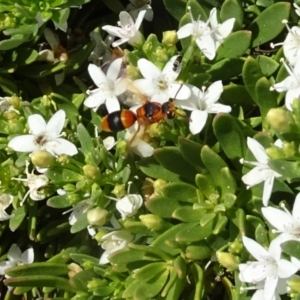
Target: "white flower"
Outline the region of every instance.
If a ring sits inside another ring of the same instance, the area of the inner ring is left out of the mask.
[[[71,156],[78,153],[76,146],[72,143],[60,137],[65,135],[61,132],[63,128],[66,116],[64,110],[59,110],[53,115],[47,123],[41,115],[37,114],[30,115],[28,118],[29,134],[16,137],[11,140],[8,144],[9,147],[18,152],[33,152],[39,150],[45,150],[53,155],[57,155],[66,154]]]
[[[259,142],[252,138],[248,137],[247,140],[247,145],[250,150],[256,159],[258,161],[252,162],[254,161],[246,161],[242,159],[240,163],[247,163],[251,165],[256,166],[242,177],[242,181],[247,185],[247,189],[262,182],[264,182],[263,195],[262,199],[264,206],[267,206],[271,195],[274,181],[275,178],[282,175],[272,170],[268,165],[269,158],[265,150]]]
[[[277,46],[283,46],[283,51],[286,58],[290,64],[290,65],[294,66],[296,63],[300,58],[300,27],[296,26],[294,26],[290,28],[287,23],[288,21],[283,19],[282,23],[284,23],[288,29],[288,33],[284,41],[280,43],[276,43],[276,44],[272,43],[269,45],[273,48]]]
[[[138,194],[129,194],[124,197],[118,200],[117,199],[116,208],[120,213],[121,215],[123,220],[124,220],[128,217],[130,217],[136,214],[139,209],[142,205],[143,204],[143,200],[141,196]]]
[[[7,214],[5,211],[7,207],[8,208],[9,207],[13,200],[13,196],[9,194],[4,193],[0,193],[0,221],[3,221],[11,218],[12,216]]]
[[[147,126],[140,125],[136,122],[135,124],[127,129],[126,128],[125,138],[124,138],[128,145],[130,149],[131,150],[137,155],[141,157],[148,157],[153,155],[154,148],[147,142],[148,135],[145,131]]]
[[[208,20],[204,22],[199,19],[196,22],[194,19],[191,11],[191,7],[188,7],[190,13],[191,23],[186,24],[179,29],[177,33],[179,39],[181,39],[192,35],[197,45],[204,55],[210,60],[214,59],[217,49],[224,39],[229,35],[232,30],[234,24],[235,18],[228,19],[222,24],[218,24],[217,17],[217,13],[216,8],[213,8],[210,13]]]
[[[300,16],[300,7],[295,3],[293,3],[294,8],[295,6],[295,11],[298,16]]]
[[[103,26],[102,29],[106,31],[111,35],[119,37],[120,39],[112,43],[112,47],[117,47],[126,42],[127,42],[133,46],[142,46],[144,41],[144,37],[139,30],[139,28],[146,13],[146,9],[139,12],[139,13],[135,23],[129,13],[125,11],[121,11],[119,15],[120,20],[118,23],[119,27],[108,25]]]
[[[3,112],[8,112],[13,111],[18,114],[20,114],[20,112],[13,107],[10,102],[11,97],[0,97],[0,111]]]
[[[300,59],[297,61],[294,67],[290,66],[290,67],[287,65],[283,59],[281,59],[286,69],[289,74],[289,76],[287,77],[282,81],[273,85],[270,89],[272,92],[272,90],[276,90],[278,92],[285,92],[286,90],[285,102],[286,108],[291,111],[292,111],[292,105],[294,100],[297,99],[299,100],[300,94]]]
[[[263,215],[266,219],[272,226],[276,228],[276,232],[280,233],[280,236],[285,240],[300,240],[300,193],[298,193],[295,200],[293,208],[292,213],[289,212],[284,205],[282,205],[283,211],[279,209],[272,207],[266,207],[262,208]]]
[[[73,211],[72,212],[69,217],[69,223],[71,226],[75,224],[78,219],[86,212],[88,211],[92,204],[92,203],[91,199],[87,199],[79,202],[71,209],[63,213],[67,213],[71,211]]]
[[[126,10],[128,10],[131,16],[135,19],[137,19],[138,15],[139,12],[143,10],[147,11],[144,17],[147,21],[152,21],[153,17],[153,11],[151,5],[151,0],[129,0],[130,2],[131,3],[127,5]]]
[[[103,242],[101,246],[105,251],[103,253],[100,259],[99,264],[105,264],[109,263],[108,256],[114,252],[123,249],[132,241],[133,237],[131,233],[125,230],[120,230],[118,231],[114,231],[107,234],[102,237]]]
[[[181,68],[179,66],[174,72],[174,63],[178,56],[179,55],[175,55],[169,60],[162,71],[155,65],[151,62],[143,58],[138,60],[138,68],[145,79],[138,79],[132,82],[132,85],[144,94],[151,98],[151,101],[161,103],[161,104],[167,102],[171,98],[175,98],[180,100],[184,100],[189,98],[191,94],[189,87],[183,84],[179,83],[175,81],[179,74]]]
[[[49,180],[47,176],[43,174],[41,175],[36,175],[34,174],[34,170],[32,170],[32,173],[29,173],[28,166],[29,168],[29,163],[30,162],[26,161],[26,167],[25,171],[27,176],[27,179],[16,178],[12,178],[13,180],[25,182],[29,188],[28,192],[25,195],[20,203],[21,207],[28,196],[28,194],[30,198],[35,201],[39,201],[45,199],[46,195],[42,192],[41,193],[40,188],[47,186],[49,184]]]
[[[202,90],[201,90],[194,86],[191,89],[192,93],[191,97],[187,100],[183,101],[176,101],[176,105],[184,109],[193,111],[191,112],[189,127],[192,134],[196,134],[200,132],[203,128],[206,122],[209,113],[213,113],[216,114],[222,112],[227,113],[231,111],[231,107],[223,104],[216,103],[220,97],[223,90],[222,80],[214,82],[206,91],[206,87],[202,87]]]
[[[249,261],[245,264],[240,264],[239,267],[240,272],[239,279],[244,282],[254,283],[254,284],[264,280],[264,300],[270,300],[274,297],[279,278],[287,278],[297,272],[298,268],[294,264],[287,260],[281,258],[281,249],[279,245],[275,240],[270,243],[269,250],[265,249],[259,244],[255,241],[247,237],[243,236],[243,243],[245,247],[248,251],[257,261]]]
[[[5,275],[5,270],[9,268],[11,268],[17,265],[27,264],[31,264],[34,260],[34,253],[33,248],[30,248],[26,250],[26,251],[22,253],[18,246],[16,244],[12,244],[7,254],[7,256],[8,260],[7,260],[0,262],[0,275]]]
[[[105,149],[109,151],[110,150],[115,146],[117,142],[116,142],[114,137],[112,136],[110,136],[104,139],[103,140],[103,145],[105,148]]]
[[[109,67],[106,76],[104,73],[99,67],[93,64],[89,64],[88,68],[88,72],[95,84],[98,88],[88,92],[90,96],[84,101],[84,105],[88,107],[97,109],[101,104],[105,103],[107,108],[108,112],[111,113],[115,111],[120,110],[120,105],[117,97],[126,91],[128,83],[128,79],[124,77],[119,77],[120,69],[121,71],[122,59],[120,58],[113,61]]]

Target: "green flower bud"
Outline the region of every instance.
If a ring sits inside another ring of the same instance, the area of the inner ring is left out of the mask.
[[[266,119],[267,121],[273,129],[278,131],[279,132],[286,132],[291,131],[292,127],[295,126],[294,118],[293,117],[292,113],[281,108],[271,108],[267,114]]]
[[[155,54],[157,58],[158,61],[163,62],[167,62],[169,59],[168,55],[168,51],[166,49],[159,47],[158,47],[155,52]]]
[[[0,31],[2,31],[6,29],[13,28],[16,26],[16,19],[12,14],[8,13],[5,13],[0,15]]]
[[[139,77],[141,76],[138,68],[132,65],[128,65],[126,68],[126,72],[127,76],[128,76],[132,79],[134,80],[135,79],[141,78]]]
[[[229,249],[230,253],[236,254],[240,254],[243,249],[243,244],[239,241],[235,241],[229,245]]]
[[[87,283],[87,287],[89,292],[93,292],[100,287],[104,287],[107,286],[107,281],[102,279],[96,278],[94,278],[94,279],[90,281]]]
[[[99,171],[97,167],[93,165],[88,164],[84,166],[83,169],[84,176],[88,178],[95,178],[99,173]]]
[[[112,194],[114,194],[118,199],[124,197],[127,193],[126,188],[125,190],[125,185],[123,184],[116,184],[112,192]]]
[[[81,264],[84,270],[91,270],[93,269],[95,265],[94,262],[88,259],[86,259],[86,261],[85,259],[83,263],[81,263]]]
[[[271,159],[276,159],[284,157],[283,152],[282,150],[275,146],[273,146],[268,148],[267,147],[266,152]]]
[[[100,229],[94,237],[94,238],[98,243],[102,243],[103,241],[102,242],[102,237],[108,233],[108,230],[102,229],[101,230]]]
[[[152,137],[160,137],[164,134],[165,130],[164,129],[164,125],[160,123],[154,123],[149,126],[149,135]]]
[[[6,111],[4,114],[5,118],[8,120],[13,120],[19,117],[19,116],[16,112],[12,111]]]
[[[291,289],[291,292],[298,293],[300,293],[300,278],[295,276],[293,276],[292,279],[287,282],[287,286]]]
[[[163,32],[163,35],[162,42],[166,44],[175,45],[178,41],[178,39],[177,32],[174,30],[170,31],[167,31]]]
[[[86,292],[78,291],[75,296],[70,299],[73,300],[85,300],[90,299],[90,294]]]
[[[127,152],[128,145],[127,144],[125,140],[118,140],[117,144],[116,145],[116,151],[118,156],[122,154],[126,154]]]
[[[102,209],[97,207],[97,208],[92,209],[88,211],[87,215],[87,219],[90,225],[101,226],[102,226],[105,224],[107,215],[109,213],[104,209]]]
[[[19,133],[23,132],[24,128],[24,125],[20,123],[20,121],[16,119],[12,119],[14,120],[9,120],[8,122],[9,132],[12,133]]]
[[[168,182],[162,179],[158,179],[154,181],[153,185],[155,192],[159,193],[167,183]]]
[[[212,250],[205,241],[201,241],[194,244],[190,245],[186,248],[185,255],[187,259],[192,260],[202,260],[206,259],[210,257],[212,253]]]
[[[46,107],[51,107],[52,105],[52,101],[50,97],[46,95],[45,95],[42,97],[41,104]]]
[[[283,145],[282,149],[284,154],[285,154],[286,157],[293,156],[297,153],[297,150],[294,142],[284,142]],[[300,149],[298,149],[298,153],[299,151]]]
[[[10,99],[9,101],[11,105],[15,108],[16,108],[20,107],[21,101],[21,100],[18,96],[14,95],[10,98]]]
[[[47,151],[45,150],[37,150],[39,151],[35,151],[31,157],[31,160],[34,165],[41,168],[47,168],[55,161],[55,157]]]
[[[162,218],[156,215],[152,214],[146,214],[144,215],[140,215],[139,218],[143,224],[144,225],[149,229],[154,231],[162,229],[164,225],[164,222]]]
[[[68,163],[69,162],[69,158],[68,155],[63,154],[61,155],[57,158],[57,160],[58,162],[63,165]]]
[[[217,250],[216,255],[218,260],[221,265],[230,271],[234,271],[238,269],[239,261],[238,257],[237,257],[230,253],[218,251]]]

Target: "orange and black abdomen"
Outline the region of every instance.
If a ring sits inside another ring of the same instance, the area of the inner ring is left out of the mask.
[[[125,129],[128,128],[134,124],[136,120],[136,116],[132,111],[128,110],[119,110],[121,111],[116,111],[109,114],[103,118],[101,123],[102,129],[103,131],[110,132],[117,132]]]

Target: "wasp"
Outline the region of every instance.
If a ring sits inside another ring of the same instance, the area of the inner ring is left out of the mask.
[[[140,125],[147,125],[159,122],[165,119],[170,119],[174,118],[175,114],[175,108],[173,102],[166,102],[162,104],[155,102],[150,102],[149,99],[146,103],[137,109],[136,113],[130,110],[125,109],[113,112],[107,115],[102,119],[101,125],[103,131],[110,132],[117,132],[123,130],[132,126],[136,121]]]

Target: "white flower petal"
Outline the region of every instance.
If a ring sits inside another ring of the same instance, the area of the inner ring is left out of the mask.
[[[192,134],[198,134],[203,128],[205,126],[208,115],[209,114],[205,111],[197,110],[193,110],[191,114],[190,119],[189,128]]]
[[[67,140],[66,140],[62,138],[57,138],[54,140],[52,140],[46,143],[45,145],[45,149],[51,153],[55,153],[53,154],[58,155],[65,154],[71,156],[75,155],[79,152],[78,151],[75,145]]]
[[[222,113],[227,113],[231,112],[231,107],[227,105],[225,105],[218,103],[216,103],[211,105],[207,108],[207,112],[209,113],[213,113],[215,114],[220,113],[224,112]]]
[[[59,136],[63,128],[66,116],[65,111],[63,110],[59,110],[51,117],[46,126],[46,131],[49,133],[51,133],[51,136],[55,137]]]
[[[126,77],[122,77],[118,79],[117,80],[115,83],[115,95],[118,96],[124,93],[127,89],[129,85],[132,81],[128,78]]]
[[[124,28],[108,25],[104,25],[106,26],[102,26],[102,29],[109,33],[110,35],[120,37],[121,39],[126,38],[127,38],[128,41],[128,39],[126,30],[122,29]],[[114,44],[113,46],[115,47]]]
[[[122,38],[118,40],[113,42],[112,44],[113,48],[114,46],[115,48],[120,46],[120,45],[129,41],[129,38],[125,37],[126,38]]]
[[[274,296],[278,280],[278,276],[270,276],[272,277],[267,277],[264,286],[264,300],[272,300],[272,299]]]
[[[46,123],[44,119],[41,115],[37,114],[33,114],[28,117],[28,124],[30,131],[33,135],[40,135],[44,133],[46,129]]]
[[[134,153],[141,157],[149,157],[153,155],[154,149],[151,145],[138,138],[136,140],[131,143],[130,147]]]
[[[223,85],[221,80],[220,80],[211,84],[205,92],[205,101],[207,105],[210,105],[218,101],[223,91]]]
[[[260,183],[264,181],[268,178],[269,174],[269,169],[261,168],[256,166],[252,169],[246,174],[242,176],[242,181],[249,187],[251,187]]]
[[[235,18],[231,18],[227,20],[220,25],[218,27],[216,31],[214,31],[214,35],[219,39],[217,40],[222,40],[226,38],[231,32],[233,28],[235,22]]]
[[[30,248],[28,249],[22,253],[21,258],[21,262],[23,262],[25,264],[31,264],[34,260],[34,252],[33,248]]]
[[[188,99],[191,95],[191,89],[186,85],[175,82],[171,84],[170,84],[168,88],[169,97],[173,99],[184,100]]]
[[[259,142],[252,138],[248,137],[247,140],[247,145],[250,150],[258,162],[259,162],[263,164],[267,164],[269,160],[269,158],[267,154],[266,155],[266,151],[263,147]]]
[[[168,91],[160,91],[151,96],[151,102],[157,102],[161,104],[162,104],[169,101],[169,96]]]
[[[121,11],[119,15],[119,17],[120,23],[123,28],[129,27],[133,27],[134,26],[134,22],[132,18],[129,13],[125,11]]]
[[[281,210],[273,207],[263,207],[262,209],[262,213],[265,219],[274,227],[281,232],[283,232],[285,231],[286,227],[291,225],[293,220],[292,216]]]
[[[194,27],[192,23],[188,23],[188,24],[183,25],[177,32],[178,39],[181,39],[189,36],[193,34],[193,27]]]
[[[9,250],[8,251],[7,256],[10,261],[12,261],[16,262],[20,261],[22,253],[20,249],[16,244],[12,244]]]
[[[298,193],[295,199],[295,201],[293,207],[292,214],[295,219],[300,222],[300,193]]]
[[[257,261],[261,261],[263,257],[267,257],[269,256],[269,252],[263,247],[254,240],[249,238],[245,236],[242,237],[243,243],[244,245],[247,250]]]
[[[214,39],[210,36],[212,35],[207,34],[196,39],[196,43],[202,52],[204,56],[205,56],[210,60],[214,59],[216,52],[216,45]]]
[[[296,85],[297,87],[297,82],[295,78],[293,76],[289,76],[282,81],[273,85],[272,88],[278,92],[284,92],[289,90],[295,88]]]
[[[110,253],[109,253],[106,251],[104,251],[101,256],[99,262],[100,266],[101,265],[109,263],[108,257]]]
[[[0,263],[0,275],[5,275],[5,270],[13,267],[16,265],[16,262],[8,261],[3,261],[1,262]]]
[[[291,89],[287,91],[285,99],[285,104],[287,109],[291,111],[293,110],[292,107],[292,105],[295,99],[299,99],[300,97],[300,87],[292,89]]]
[[[266,272],[264,272],[264,270],[266,266],[262,264],[255,264],[251,262],[246,263],[248,264],[240,264],[239,267],[240,272],[239,277],[240,280],[244,282],[255,283],[265,279],[266,277]]]
[[[112,81],[116,81],[119,75],[121,67],[123,61],[122,58],[117,58],[119,59],[115,59],[110,65],[107,71],[107,78],[108,78]]]
[[[110,150],[115,146],[116,142],[114,137],[112,136],[110,136],[104,139],[103,140],[103,144],[105,148],[109,151]]]
[[[267,206],[272,193],[273,185],[275,177],[274,173],[271,169],[270,172],[270,176],[269,176],[265,179],[263,191],[262,201],[265,207],[266,206]]]
[[[33,135],[21,135],[23,136],[18,136],[9,141],[8,146],[9,147],[18,152],[32,152],[38,149],[39,149],[39,147],[35,142],[35,136]]]
[[[4,221],[9,219],[13,216],[12,215],[8,215],[4,210],[0,210],[0,221]]]
[[[93,93],[89,95],[89,97],[85,99],[84,104],[86,106],[89,108],[93,108],[98,107],[105,102],[106,98],[106,93],[99,90],[97,93]]]
[[[120,104],[117,98],[117,97],[113,96],[115,97],[107,98],[106,102],[105,102],[108,113],[113,113],[111,112],[117,111],[121,109]]]
[[[138,60],[138,67],[142,75],[145,79],[154,80],[156,81],[161,75],[161,70],[159,70],[159,68],[151,62],[146,59],[142,58]]]
[[[139,91],[140,91],[144,94],[150,97],[153,95],[158,92],[158,90],[156,86],[152,80],[144,79],[138,79],[134,81],[133,81],[132,85]]]
[[[287,260],[283,259],[282,259],[277,262],[278,266],[278,274],[279,278],[287,278],[294,274],[298,271],[298,267],[291,262]]]
[[[137,18],[135,22],[135,29],[138,30],[144,18],[147,11],[145,10],[141,10],[139,13]]]
[[[100,68],[94,64],[89,64],[88,67],[88,71],[90,76],[97,87],[99,87],[103,84],[106,84],[107,82],[107,78],[106,76]]]

